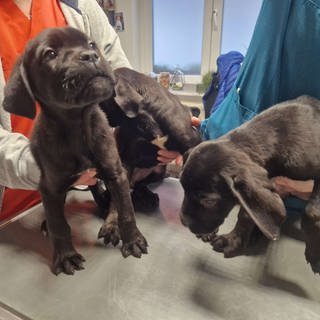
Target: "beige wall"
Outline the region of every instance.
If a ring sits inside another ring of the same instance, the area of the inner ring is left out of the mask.
[[[145,21],[145,18],[151,19],[151,2],[147,0],[116,0],[116,11],[123,12],[124,18],[125,30],[118,33],[119,35],[122,46],[129,60],[134,68],[142,72],[146,72],[151,70],[151,65],[146,65],[146,61],[151,61],[150,57],[147,57],[147,51],[142,46],[151,44],[151,30],[148,31],[141,20]],[[144,16],[144,20],[140,18]]]

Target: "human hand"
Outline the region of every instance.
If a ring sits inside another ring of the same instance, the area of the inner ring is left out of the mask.
[[[197,127],[201,124],[201,120],[197,117],[193,116],[192,115],[191,120],[192,125]]]
[[[312,180],[302,181],[290,179],[286,177],[281,176],[277,176],[277,177],[272,178],[276,192],[280,195],[280,197],[284,198],[290,195],[292,195],[303,200],[309,200],[310,197],[313,189],[314,181]]]
[[[73,186],[85,185],[90,186],[94,185],[97,183],[97,179],[96,176],[97,172],[95,168],[91,168],[79,174],[79,178],[73,183]]]
[[[160,149],[158,152],[157,160],[163,165],[166,165],[175,160],[176,164],[180,166],[182,165],[182,156],[179,152],[175,151],[171,151],[166,149]]]

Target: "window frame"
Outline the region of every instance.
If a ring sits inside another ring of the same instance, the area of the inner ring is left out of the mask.
[[[223,11],[223,0],[204,0],[203,36],[202,43],[202,52],[201,75],[186,75],[185,77],[186,83],[195,84],[200,83],[203,75],[209,72],[216,71],[216,58],[220,55],[221,39],[221,34]],[[137,6],[137,16],[139,34],[138,37],[139,57],[138,62],[140,72],[150,73],[153,69],[153,20],[152,22],[153,15],[152,0],[140,0],[136,2]]]

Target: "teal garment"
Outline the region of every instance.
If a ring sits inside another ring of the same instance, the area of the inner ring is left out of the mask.
[[[232,129],[238,126],[272,105],[282,101],[295,98],[303,94],[308,94],[320,99],[320,13],[320,0],[264,0],[257,21],[251,42],[237,78],[233,87],[216,112],[212,113],[209,118],[203,121],[201,125],[201,132],[205,140],[217,138]]]
[[[253,35],[246,55],[239,73],[233,87],[218,109],[202,122],[200,129],[204,140],[214,139],[239,126],[262,111],[275,104],[282,101],[295,98],[303,94],[307,94],[320,99],[320,0],[264,0],[258,17]],[[302,211],[305,204],[303,200],[291,199],[287,207],[292,211]]]

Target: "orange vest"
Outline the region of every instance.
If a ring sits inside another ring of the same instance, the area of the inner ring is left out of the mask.
[[[14,2],[13,0],[0,0],[0,55],[5,79],[8,79],[13,66],[17,58],[24,50],[26,43],[44,29],[50,27],[58,27],[67,25],[58,0],[32,0],[31,20],[28,19]],[[31,207],[40,202],[40,194],[36,191],[22,190],[6,188],[4,194],[3,203],[0,215],[0,220],[12,217]],[[21,133],[29,138],[32,132],[34,121],[26,118],[15,115],[11,115],[12,131]]]

